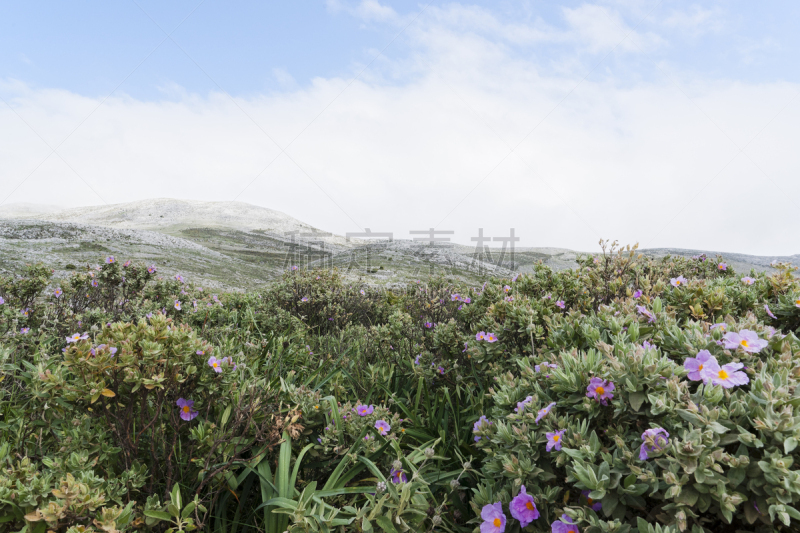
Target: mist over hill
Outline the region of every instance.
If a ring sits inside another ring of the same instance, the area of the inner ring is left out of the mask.
[[[157,264],[165,275],[180,273],[208,286],[232,289],[244,289],[264,285],[295,264],[303,268],[335,267],[347,272],[347,276],[380,285],[403,284],[435,273],[477,283],[489,276],[511,277],[515,272],[531,271],[539,261],[557,270],[574,267],[578,256],[586,253],[560,248],[516,248],[513,255],[496,247],[479,251],[472,247],[451,243],[431,245],[409,240],[378,241],[351,239],[325,232],[281,212],[241,202],[210,202],[159,198],[112,205],[71,208],[25,204],[0,205],[0,270],[13,273],[26,263],[43,261],[57,270],[56,275],[67,275],[70,270],[97,263],[105,255]],[[721,252],[728,264],[740,272],[770,271],[773,261],[800,263],[800,255],[767,257]],[[638,251],[649,257],[706,255],[713,260],[717,252],[662,248]]]

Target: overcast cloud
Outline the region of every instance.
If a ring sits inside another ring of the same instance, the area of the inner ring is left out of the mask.
[[[406,53],[370,50],[339,75],[298,82],[285,67],[273,68],[277,89],[246,94],[225,87],[199,92],[168,79],[158,85],[163,98],[139,98],[121,88],[107,98],[57,87],[45,87],[0,74],[0,202],[42,202],[70,206],[123,202],[155,197],[243,201],[279,210],[320,228],[341,234],[367,227],[408,239],[408,231],[432,227],[456,231],[455,239],[466,244],[481,226],[490,235],[503,235],[513,226],[525,245],[595,250],[600,237],[651,247],[679,247],[770,255],[800,253],[797,213],[800,131],[800,84],[789,79],[742,79],[704,74],[661,59],[660,51],[708,33],[724,32],[732,16],[718,8],[667,10],[654,20],[648,2],[586,4],[560,9],[550,21],[535,14],[515,21],[480,6],[450,3],[402,12],[373,0],[349,2],[328,1],[329,17],[358,19],[363,31],[387,30]],[[743,64],[774,44],[754,37],[735,50]]]

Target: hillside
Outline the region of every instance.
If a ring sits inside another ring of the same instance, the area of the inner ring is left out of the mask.
[[[476,257],[474,248],[455,244],[431,246],[406,240],[389,242],[347,241],[344,237],[327,233],[281,212],[241,202],[204,202],[161,198],[120,204],[65,209],[31,204],[0,205],[0,270],[15,271],[23,264],[41,260],[57,267],[59,276],[67,274],[68,266],[97,262],[104,254],[156,263],[164,274],[180,273],[206,285],[237,289],[256,287],[274,279],[292,265],[314,268],[331,266],[347,272],[347,277],[378,285],[403,284],[436,272],[464,281],[479,283],[488,276],[510,277],[516,272],[530,272],[539,261],[558,271],[573,267],[580,252],[559,248],[517,248],[512,264],[510,255],[501,258],[500,249],[489,249],[489,256]],[[729,265],[743,273],[774,270],[769,266],[775,261],[800,263],[800,255],[767,257],[722,252]],[[713,259],[718,252],[663,248],[639,251],[650,257],[706,255]]]

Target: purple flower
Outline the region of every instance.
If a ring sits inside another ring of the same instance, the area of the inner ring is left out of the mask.
[[[364,289],[361,289],[360,292],[361,295],[364,296],[366,294]]]
[[[0,305],[2,305],[6,302],[5,301],[1,296],[0,298]]]
[[[193,410],[193,406],[194,402],[191,400],[187,400],[183,398],[179,398],[176,403],[180,410],[180,417],[186,421],[190,421],[195,418],[198,414],[198,412]]]
[[[506,284],[503,288],[503,290],[505,293],[509,293],[511,289],[511,287],[507,285]]]
[[[398,469],[393,468],[390,470],[390,474],[392,482],[396,484],[403,482],[407,482],[407,477],[402,468]]]
[[[30,312],[30,310],[29,308],[25,308],[20,310],[21,315],[25,316],[25,317],[29,316]]]
[[[644,342],[643,340],[642,347],[645,349],[654,349],[656,348],[655,344],[650,343],[649,341],[645,340]]]
[[[739,370],[745,366],[741,363],[729,363],[709,373],[712,385],[720,385],[724,388],[731,388],[738,385],[744,385],[749,383],[749,379],[745,372]]]
[[[99,284],[98,280],[94,279],[91,282],[92,287],[98,287],[99,285]]]
[[[481,517],[484,521],[480,526],[480,533],[502,533],[505,531],[506,517],[502,509],[502,503],[498,501],[496,504],[488,504],[483,507],[481,513]]]
[[[765,310],[768,315],[769,316],[773,319],[777,320],[777,318],[771,311],[767,303],[766,305],[765,303],[764,308]]]
[[[112,264],[115,262],[115,258],[113,256],[109,256],[105,258],[105,263],[108,264]]]
[[[721,271],[726,271],[727,269],[727,264],[723,262],[718,264],[718,269]]]
[[[756,279],[748,276],[746,276],[740,279],[746,285],[752,285],[755,283]]]
[[[431,329],[434,325],[433,323],[429,322],[425,322],[424,324],[425,328]]]
[[[118,349],[115,347],[111,347],[110,346],[109,351],[112,357],[117,353]]]
[[[613,397],[612,391],[615,390],[615,385],[611,382],[607,380],[603,380],[597,377],[592,377],[589,385],[587,388],[587,397],[593,398],[604,405],[607,405],[607,400],[612,399]]]
[[[487,419],[485,415],[483,415],[473,424],[473,433],[475,434],[484,429],[488,429],[493,423]],[[482,437],[478,436],[474,436],[474,441],[476,442],[480,441]]]
[[[565,303],[563,300],[560,300],[556,301],[556,306],[557,306],[562,309],[565,309]]]
[[[131,264],[131,260],[126,261],[123,265],[123,267],[129,267]]]
[[[709,372],[719,368],[716,358],[712,356],[708,350],[700,350],[695,358],[687,358],[684,362],[684,368],[689,371],[687,378],[693,381],[698,381],[702,380],[706,384],[710,378]]]
[[[439,366],[438,369],[440,375],[444,375],[445,373],[445,371],[443,367],[441,366]]]
[[[757,333],[746,329],[738,332],[729,332],[724,335],[723,340],[725,349],[734,350],[740,347],[747,353],[757,353],[767,346],[768,342],[759,338]]]
[[[670,280],[670,284],[675,287],[679,287],[686,284],[687,280],[682,276],[678,276],[677,278],[673,278]]]
[[[647,317],[648,319],[648,323],[652,323],[656,321],[656,318],[654,314],[646,308],[647,307],[637,305],[636,308],[639,313]]]
[[[421,356],[421,354],[418,354],[415,359],[414,363],[415,365],[419,365],[419,361]]]
[[[157,269],[155,264],[150,265],[147,270],[149,272],[147,273],[153,274],[157,272]]]
[[[57,298],[61,296],[63,293],[63,292],[60,288],[56,288],[54,292],[54,296]]]
[[[451,294],[451,301],[459,301],[460,299],[460,295],[456,293],[455,294]]]
[[[511,281],[513,282],[517,282],[516,281],[520,275],[519,273],[514,275]]]
[[[309,301],[308,297],[304,297],[299,301],[303,302],[307,302]]]
[[[551,451],[554,449],[557,451],[561,450],[562,446],[562,438],[565,430],[561,430],[554,432],[547,432],[546,434],[547,440],[546,451]]]
[[[373,405],[369,405],[369,406],[359,404],[356,408],[356,411],[359,416],[365,416],[369,415],[373,413],[374,409]]]
[[[643,442],[640,448],[639,459],[642,460],[646,460],[650,457],[648,454],[662,451],[669,443],[669,434],[664,428],[653,428],[645,431],[641,436]]]
[[[464,344],[465,347],[463,351],[462,349],[462,353],[466,352],[468,348],[468,344],[466,341]]]
[[[477,333],[475,338],[479,341],[484,340],[486,336],[486,333],[483,331],[481,331]]]
[[[527,396],[522,402],[518,402],[517,407],[513,410],[518,413],[522,413],[524,410],[525,406],[532,402],[533,401],[533,397],[532,396]]]
[[[388,433],[391,429],[391,427],[386,421],[382,420],[378,420],[375,424],[375,428],[379,431],[380,434],[384,436],[388,434]]]
[[[520,522],[520,527],[524,528],[534,520],[538,519],[540,515],[534,501],[533,497],[527,494],[525,486],[522,484],[519,494],[513,498],[509,505],[509,509],[512,516]]]
[[[467,297],[461,297],[461,301],[464,303],[468,304],[471,303],[471,298]]]
[[[602,509],[602,505],[601,502],[596,502],[588,495],[592,492],[588,490],[582,490],[581,494],[586,500],[589,507],[596,512]]]
[[[637,299],[641,297],[642,295],[643,294],[641,290],[636,290],[633,295],[633,298]]]
[[[722,323],[716,323],[711,326],[710,326],[709,330],[713,330],[719,328],[720,328],[724,331],[726,330],[727,326],[728,325],[724,322]]]
[[[175,300],[174,305],[175,309],[180,311],[181,309],[181,303],[179,300]]]
[[[507,302],[512,302],[514,301],[514,297],[512,296],[508,296],[503,299]]]
[[[499,339],[492,333],[487,333],[485,337],[485,340],[490,343],[493,343],[497,341]]]
[[[535,421],[538,424],[540,420],[546,416],[552,409],[556,404],[556,402],[553,402],[538,411]]]
[[[88,338],[88,334],[86,333],[85,332],[82,336],[80,333],[76,333],[69,337],[66,337],[66,341],[69,343],[74,343],[80,340],[85,340]]]
[[[218,360],[216,357],[212,356],[208,359],[207,364],[217,373],[221,373],[222,371],[221,365],[222,361]]]
[[[24,335],[24,334],[28,334],[30,330],[30,328],[26,327],[22,327],[20,331],[20,333]]]
[[[573,523],[569,516],[564,513],[559,520],[554,522],[551,526],[551,533],[579,533],[577,526]]]
[[[299,267],[297,265],[293,265],[291,268],[292,271],[297,271]]]
[[[184,278],[180,274],[176,274],[174,277],[175,279],[181,283],[184,283]]]

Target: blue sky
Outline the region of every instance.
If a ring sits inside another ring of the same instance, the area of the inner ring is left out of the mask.
[[[148,56],[147,60],[117,90],[138,99],[160,100],[171,95],[164,89],[176,84],[189,92],[204,94],[221,87],[232,95],[244,96],[286,89],[289,78],[301,86],[317,77],[348,76],[367,63],[397,35],[401,27],[376,18],[366,20],[353,15],[356,3],[311,1],[287,2],[221,2],[217,0],[160,2],[142,0],[137,2],[66,2],[6,3],[0,23],[0,75],[40,87],[58,87],[88,96],[107,96]],[[800,36],[796,24],[800,17],[800,2],[766,2],[738,1],[718,2],[610,2],[623,22],[664,39],[664,45],[651,47],[645,60],[625,55],[612,57],[594,76],[602,76],[606,67],[633,79],[653,77],[653,62],[663,62],[666,68],[680,69],[683,75],[701,74],[722,79],[756,82],[771,81],[797,81],[800,76]],[[506,23],[530,24],[565,31],[570,27],[563,10],[580,7],[587,2],[478,2],[468,4],[482,7]],[[532,55],[546,58],[541,67],[555,71],[566,63],[578,60],[579,67],[589,67],[607,52],[578,51],[574,42],[538,42],[527,44],[506,40],[503,44],[522,57]],[[396,59],[411,55],[419,48],[411,35],[402,35],[390,44],[384,55]],[[381,3],[404,17],[417,15],[429,2],[389,1]],[[164,38],[163,28],[178,44]],[[434,2],[432,6],[447,6],[448,2]]]
[[[800,252],[800,237],[777,236],[772,228],[793,225],[799,163],[793,153],[800,138],[800,40],[795,21],[800,20],[800,4],[794,2],[603,0],[592,2],[421,2],[349,0],[286,2],[137,2],[5,3],[0,18],[0,134],[0,203],[37,202],[65,205],[114,203],[158,196],[211,200],[241,200],[276,209],[338,234],[366,227],[403,234],[413,227],[452,226],[466,243],[477,223],[499,234],[514,226],[526,245],[594,249],[598,236],[651,246],[676,246],[770,254]],[[748,221],[733,208],[746,190]],[[702,233],[694,229],[698,216],[705,221]],[[643,206],[647,216],[630,216]]]

